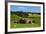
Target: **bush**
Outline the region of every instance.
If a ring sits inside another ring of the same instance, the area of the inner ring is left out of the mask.
[[[19,22],[25,24],[26,22],[25,18],[24,21],[22,18],[21,20],[20,18]]]

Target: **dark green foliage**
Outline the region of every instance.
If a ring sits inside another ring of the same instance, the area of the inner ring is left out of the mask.
[[[20,18],[19,23],[25,24],[26,22],[25,18],[24,21],[22,18],[21,20]]]
[[[20,11],[15,11],[17,12],[11,12],[11,14],[15,14],[21,17],[27,17],[28,15],[28,13]]]
[[[30,14],[36,14],[40,15],[40,13],[38,13],[28,12],[18,11],[12,12],[11,10],[11,14],[15,14],[21,17],[27,17],[29,13]]]
[[[35,23],[35,20],[31,21],[34,23]]]

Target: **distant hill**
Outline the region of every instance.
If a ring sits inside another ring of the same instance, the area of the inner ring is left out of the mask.
[[[40,13],[28,12],[18,11],[14,12],[16,11],[11,11],[11,14],[15,14],[22,17],[27,17],[29,13],[30,14],[36,14],[40,15]]]

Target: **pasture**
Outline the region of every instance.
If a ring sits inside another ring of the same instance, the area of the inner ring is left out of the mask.
[[[34,14],[35,15],[30,15],[27,17],[25,18],[30,19],[31,19],[31,18],[35,20],[36,21],[32,24],[19,24],[21,23],[18,24],[14,21],[17,21],[25,17],[21,17],[15,14],[11,14],[10,19],[11,19],[10,22],[11,23],[10,26],[12,28],[30,28],[34,27],[32,28],[39,27],[40,27],[41,23],[40,21],[41,19],[40,15]]]

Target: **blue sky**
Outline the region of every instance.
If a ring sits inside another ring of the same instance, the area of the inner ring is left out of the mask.
[[[10,10],[16,12],[14,11],[18,11],[29,12],[40,12],[41,8],[40,6],[23,6],[15,5],[11,5],[10,8]]]

